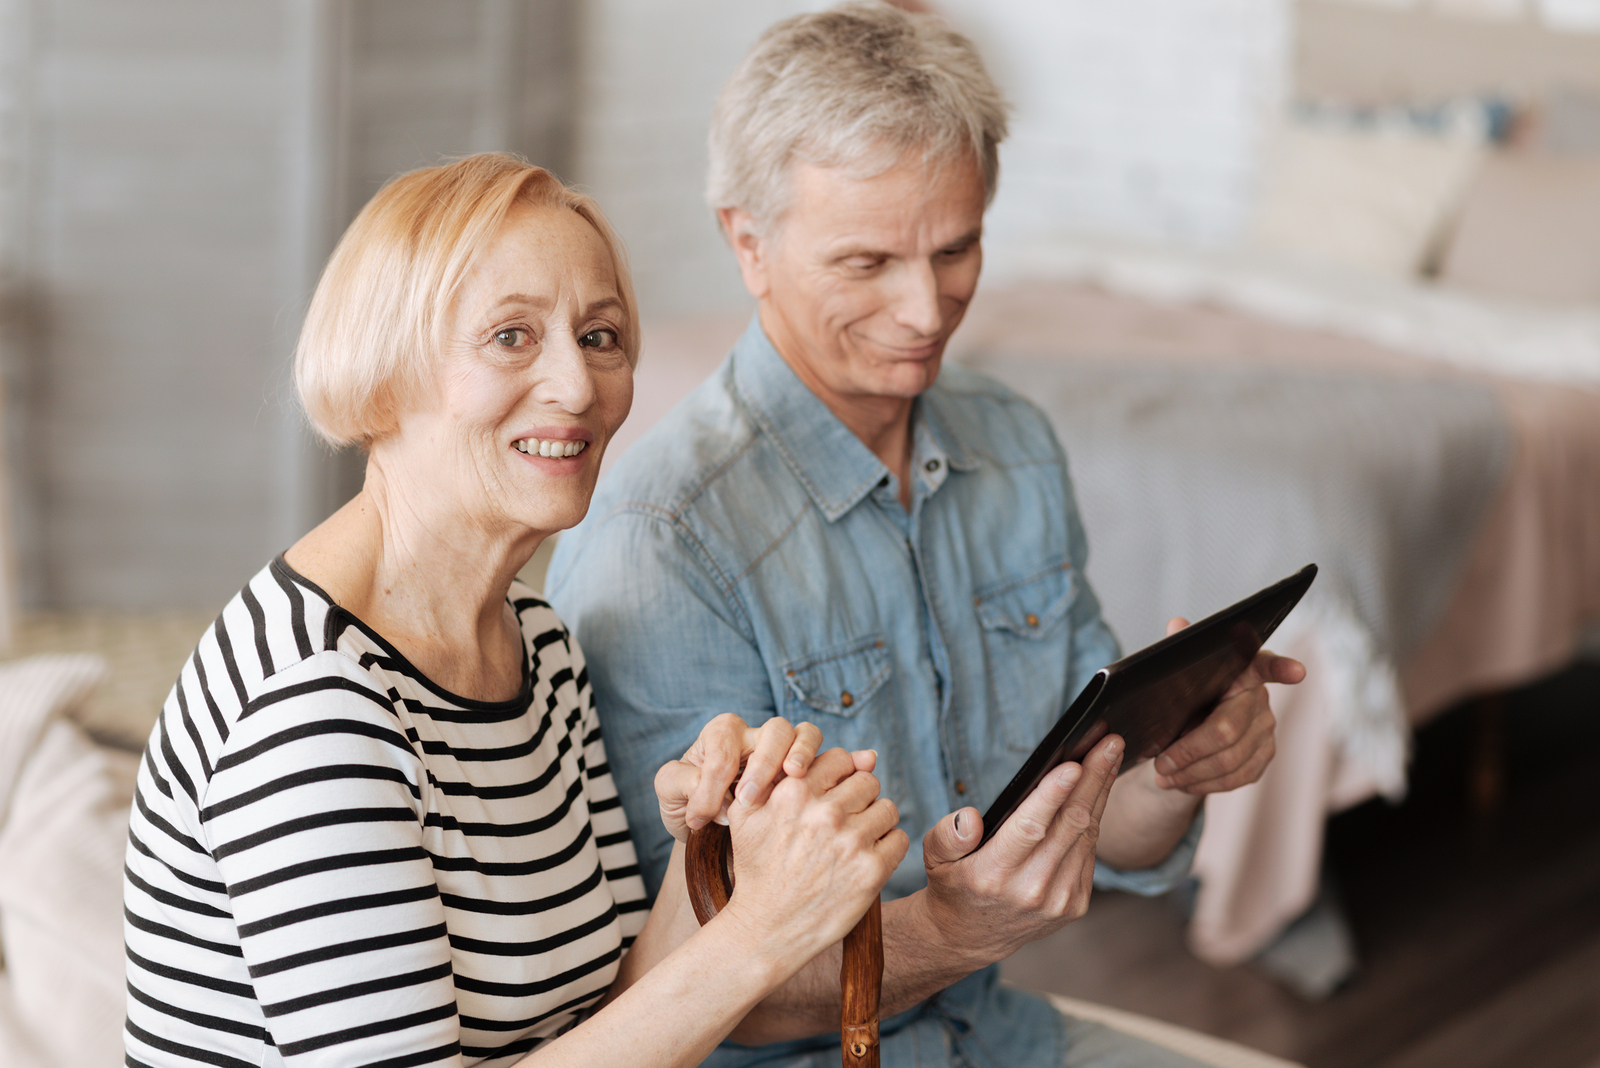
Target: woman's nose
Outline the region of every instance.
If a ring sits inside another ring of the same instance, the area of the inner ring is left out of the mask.
[[[573,337],[563,336],[547,340],[539,357],[533,365],[538,378],[534,391],[536,399],[542,403],[555,404],[576,415],[585,411],[595,402],[597,394],[592,370],[582,348]]]

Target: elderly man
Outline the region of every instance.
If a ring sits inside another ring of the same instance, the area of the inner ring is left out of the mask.
[[[624,456],[598,489],[588,521],[560,541],[547,592],[582,643],[648,886],[658,888],[671,850],[649,788],[657,767],[687,750],[704,721],[721,712],[817,721],[829,743],[878,751],[877,773],[915,843],[885,894],[884,1065],[1187,1064],[1169,1053],[1057,1014],[1045,1001],[997,985],[995,962],[1083,914],[1092,884],[1159,893],[1184,876],[1194,851],[1201,797],[1256,780],[1273,753],[1273,722],[1261,681],[1296,681],[1301,666],[1264,654],[1202,725],[1159,757],[1117,778],[1121,739],[1106,738],[1085,760],[1054,771],[981,851],[981,813],[1090,675],[1118,654],[1082,571],[1087,552],[1062,451],[1042,414],[1001,385],[940,361],[979,280],[983,215],[995,189],[1005,107],[970,42],[933,21],[883,6],[849,6],[780,23],[762,36],[718,98],[711,135],[710,197],[759,314],[721,368]],[[837,951],[776,994],[805,1029],[837,1029]],[[773,1036],[746,1028],[708,1064],[837,1064],[831,1037],[752,1049]],[[720,799],[699,798],[691,816],[702,822]]]

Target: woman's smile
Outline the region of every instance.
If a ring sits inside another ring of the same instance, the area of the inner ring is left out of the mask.
[[[545,458],[567,459],[581,454],[587,447],[587,441],[575,440],[544,439],[531,437],[513,441],[513,448],[529,456]]]

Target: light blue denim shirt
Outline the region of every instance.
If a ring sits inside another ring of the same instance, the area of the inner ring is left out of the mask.
[[[625,804],[648,887],[655,894],[668,863],[672,841],[661,825],[652,783],[659,766],[682,755],[711,717],[730,710],[754,724],[775,714],[819,724],[827,746],[877,750],[882,793],[895,801],[913,848],[885,890],[890,899],[924,887],[921,838],[943,815],[968,804],[984,811],[1091,674],[1119,655],[1083,573],[1086,549],[1064,455],[1044,415],[995,381],[951,365],[915,403],[911,510],[900,505],[898,479],[795,375],[754,321],[721,367],[621,458],[599,486],[586,521],[559,540],[545,593],[584,648],[614,778]],[[1060,1066],[1064,1032],[1057,1014],[1043,1000],[998,986],[993,966],[965,979],[925,1004],[883,1023],[883,1066]],[[707,1065],[837,1065],[837,1039],[826,1038],[754,1049],[724,1043]],[[1159,869],[1125,873],[1098,866],[1096,885],[1156,894],[1183,877],[1192,858],[1199,825]]]

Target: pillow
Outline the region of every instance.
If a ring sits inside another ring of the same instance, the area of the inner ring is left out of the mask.
[[[93,654],[40,655],[8,663],[0,663],[0,826],[4,825],[12,794],[25,763],[31,756],[41,733],[52,716],[66,716],[77,710],[104,679],[107,670],[103,658]]]
[[[1489,159],[1470,187],[1461,216],[1442,262],[1441,281],[1478,293],[1553,302],[1600,302],[1600,159],[1527,154],[1502,154]]]
[[[106,669],[98,655],[39,656],[0,665],[0,788],[9,802],[0,818],[0,938],[4,942],[0,984],[0,1063],[9,1068],[87,1068],[120,1063],[125,1005],[125,963],[122,945],[122,862],[127,845],[128,811],[139,760],[134,754],[96,747],[64,714],[87,697]]]
[[[1483,139],[1390,126],[1368,128],[1302,121],[1281,128],[1269,148],[1264,183],[1247,239],[1258,248],[1344,265],[1384,276],[1404,278],[1416,275],[1427,263],[1441,233],[1486,152]]]

